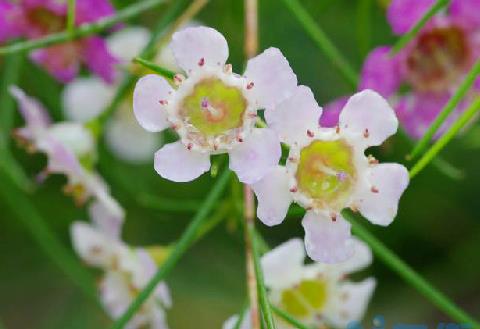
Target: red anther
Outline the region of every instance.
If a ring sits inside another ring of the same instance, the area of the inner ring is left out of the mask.
[[[166,100],[159,100],[159,103],[162,105],[167,105],[168,103],[168,101]]]
[[[297,161],[296,158],[292,157],[290,157],[289,156],[288,161],[292,162],[296,162]]]
[[[368,138],[369,136],[369,132],[368,128],[366,128],[363,134],[364,138]]]
[[[336,130],[335,130],[338,135],[340,132],[340,127],[338,124],[336,127]]]
[[[314,137],[314,133],[310,130],[307,130],[307,136],[311,138],[313,138]]]
[[[241,143],[242,142],[245,140],[241,137],[239,135],[237,138],[237,141]]]
[[[254,82],[249,82],[246,87],[248,90],[252,89],[254,86]]]
[[[337,218],[337,214],[332,212],[330,215],[332,221],[335,222],[336,222]]]
[[[371,155],[370,156],[369,154],[368,159],[369,164],[378,164],[379,162],[376,158]]]
[[[187,149],[190,150],[193,148],[193,144],[191,143],[190,142],[187,146]]]
[[[176,124],[172,124],[171,127],[173,130],[178,130],[179,128],[180,127]]]
[[[232,65],[230,64],[226,64],[224,67],[224,72],[227,73],[232,73]]]
[[[218,145],[216,144],[214,144],[213,147],[215,151],[218,150]]]
[[[199,60],[198,65],[200,66],[204,66],[205,62],[205,60],[203,57]]]
[[[291,187],[289,191],[293,193],[295,193],[299,190],[298,189],[297,187],[292,187],[292,189]]]
[[[257,114],[255,113],[250,113],[247,115],[251,118],[256,118],[257,116]]]
[[[372,186],[371,188],[371,192],[374,193],[379,193],[378,187],[377,189],[375,186]]]

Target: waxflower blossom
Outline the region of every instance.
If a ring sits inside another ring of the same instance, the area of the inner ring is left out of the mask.
[[[117,61],[118,71],[116,75],[116,79],[112,84],[108,84],[96,77],[85,77],[77,78],[65,86],[63,94],[64,111],[67,118],[73,121],[85,123],[96,118],[109,106],[124,75],[123,73],[132,60],[144,47],[148,42],[150,34],[146,28],[140,27],[127,27],[111,34],[106,40],[108,49]],[[105,126],[105,141],[110,150],[117,156],[123,160],[134,163],[142,163],[151,159],[151,154],[161,146],[161,138],[141,128],[136,121],[131,108],[131,95],[123,101],[115,113]],[[162,49],[159,55],[162,59],[167,57]],[[155,61],[163,65],[165,62]]]
[[[120,240],[121,224],[124,218],[113,218],[100,209],[98,204],[93,204],[90,208],[91,224],[79,221],[72,224],[71,229],[72,242],[74,249],[82,259],[89,265],[102,269],[104,273],[99,285],[101,301],[107,312],[115,320],[122,315],[155,273],[157,269],[156,261],[160,261],[154,256],[159,254],[157,249],[153,252],[144,248],[131,248]],[[170,308],[172,303],[168,287],[162,281],[156,288],[154,292],[132,319],[128,323],[126,328],[133,329],[147,328],[158,329],[167,329],[165,309]]]
[[[358,240],[353,240],[355,247],[355,255],[346,262],[332,265],[317,263],[305,264],[305,250],[301,239],[291,239],[265,254],[262,258],[261,263],[264,273],[269,300],[277,307],[285,311],[307,326],[314,328],[346,328],[350,322],[362,320],[376,284],[375,278],[368,278],[360,282],[353,282],[348,279],[348,275],[363,269],[372,263],[372,255],[370,249],[362,242]],[[275,321],[278,329],[285,329],[294,328],[278,316]],[[239,316],[233,316],[225,322],[223,329],[233,329]],[[245,314],[240,329],[251,329],[249,314]]]
[[[480,58],[480,40],[477,36],[480,32],[480,0],[452,0],[447,10],[436,15],[427,23],[413,40],[396,55],[391,56],[391,46],[381,46],[374,49],[365,60],[361,74],[359,89],[369,88],[376,90],[391,102],[404,129],[413,138],[418,139],[422,136],[454,93],[475,61]],[[392,0],[387,12],[387,18],[395,34],[401,35],[407,32],[435,2],[435,0]],[[475,93],[480,90],[480,80],[478,80],[471,93],[467,95],[434,137],[438,138],[470,103]],[[324,109],[331,116],[339,115],[338,108],[334,103]]]
[[[134,113],[140,125],[145,129],[152,132],[159,132],[171,126],[178,134],[181,140],[164,146],[155,153],[154,167],[158,174],[167,179],[178,182],[191,181],[210,169],[210,154],[228,153],[230,157],[230,167],[238,176],[241,182],[253,183],[259,180],[270,168],[278,163],[281,153],[280,144],[274,130],[254,128],[258,109],[273,107],[290,95],[296,87],[297,79],[285,58],[277,48],[269,48],[256,57],[249,60],[243,76],[232,73],[231,65],[225,63],[229,52],[226,40],[217,30],[205,27],[190,27],[174,34],[170,45],[177,64],[187,73],[187,78],[179,74],[175,75],[175,82],[178,87],[174,89],[164,78],[153,74],[145,76],[138,81],[133,96]]]
[[[14,135],[21,144],[25,145],[28,151],[44,153],[47,157],[47,166],[38,176],[39,181],[43,181],[47,175],[55,173],[65,175],[68,181],[64,189],[65,193],[71,194],[78,205],[84,204],[88,199],[92,198],[101,202],[113,213],[118,213],[122,212],[117,202],[111,197],[108,187],[103,180],[94,170],[96,155],[95,140],[91,132],[81,124],[70,122],[51,123],[48,113],[42,105],[35,99],[28,96],[18,87],[12,86],[10,92],[19,104],[19,110],[25,121],[25,126],[15,130]]]
[[[92,36],[81,39],[51,46],[46,48],[35,50],[29,54],[31,59],[45,69],[57,79],[62,82],[71,81],[79,72],[81,63],[85,64],[89,70],[95,73],[108,82],[112,82],[115,74],[114,68],[115,60],[108,51],[104,40],[98,36]],[[0,44],[13,38],[20,37],[35,39],[52,33],[64,31],[66,27],[66,20],[68,8],[67,1],[47,0],[43,1],[27,0],[14,1],[0,0]],[[104,17],[114,14],[114,9],[108,0],[77,0],[76,5],[75,25],[78,26],[82,24],[96,21]]]
[[[353,254],[353,248],[350,233],[350,225],[340,214],[345,207],[359,212],[373,223],[384,226],[389,225],[396,215],[399,200],[409,181],[408,171],[404,166],[394,163],[379,164],[373,156],[365,156],[365,150],[371,146],[377,146],[397,131],[398,123],[394,111],[380,95],[371,90],[365,90],[356,94],[349,99],[341,112],[338,126],[334,128],[319,127],[318,122],[321,111],[310,89],[304,86],[299,86],[292,96],[277,106],[265,112],[265,117],[268,124],[290,148],[285,168],[281,166],[274,167],[258,182],[252,185],[258,200],[258,218],[265,224],[270,226],[279,224],[284,220],[290,204],[295,202],[307,210],[302,222],[305,232],[305,242],[307,253],[312,259],[328,263],[342,262]]]

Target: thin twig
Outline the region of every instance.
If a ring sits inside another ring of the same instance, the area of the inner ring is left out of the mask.
[[[68,0],[68,4],[67,21],[67,30],[69,33],[73,33],[75,28],[76,10],[76,0]]]

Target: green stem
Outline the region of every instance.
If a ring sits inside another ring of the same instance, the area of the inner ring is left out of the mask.
[[[248,309],[248,307],[244,307],[240,313],[236,322],[233,329],[240,329],[242,324],[243,320],[244,319]]]
[[[220,176],[202,204],[202,206],[196,214],[187,228],[162,266],[139,294],[126,311],[114,324],[111,328],[119,329],[123,328],[140,308],[155,289],[158,283],[163,280],[173,269],[182,256],[198,237],[198,233],[207,218],[210,211],[214,208],[222,194],[229,180],[231,172],[226,169]]]
[[[166,78],[170,80],[174,80],[175,72],[173,72],[158,65],[152,62],[139,57],[135,57],[133,60],[134,63],[137,63],[153,71]]]
[[[361,58],[364,58],[368,53],[370,49],[372,31],[371,30],[371,25],[372,20],[371,15],[373,0],[359,0],[357,6],[357,41],[360,52]]]
[[[446,296],[435,288],[430,283],[417,273],[379,240],[359,223],[359,220],[348,211],[344,211],[341,215],[352,224],[353,233],[366,242],[372,249],[376,256],[399,275],[408,283],[414,287],[435,305],[454,320],[460,323],[470,324],[473,328],[480,329],[480,323],[475,320],[456,305]]]
[[[74,32],[75,26],[75,20],[76,12],[75,14],[76,8],[76,0],[68,0],[68,4],[67,21],[67,32],[71,34]]]
[[[442,149],[447,145],[468,122],[477,114],[480,109],[480,97],[477,97],[472,103],[451,126],[448,131],[439,138],[435,143],[418,161],[410,170],[410,178],[414,177],[429,164]]]
[[[301,4],[298,0],[283,0],[284,3],[297,19],[298,21],[310,36],[324,54],[340,72],[348,83],[355,89],[358,81],[358,76],[356,72],[353,68],[334,45],[327,36]]]
[[[47,256],[65,273],[68,278],[80,288],[83,293],[98,304],[97,294],[95,288],[95,283],[89,272],[83,267],[79,263],[62,244],[48,227],[33,205],[30,203],[29,196],[26,195],[14,185],[10,178],[0,170],[1,183],[0,193],[2,200],[9,206],[11,210],[24,225],[35,241]]]
[[[145,11],[150,10],[165,2],[167,0],[145,0],[133,4],[117,12],[117,15],[110,16],[89,24],[83,24],[79,26],[71,31],[65,31],[48,35],[41,38],[18,42],[11,45],[0,48],[0,55],[4,55],[28,51],[53,45],[99,33],[104,31],[114,26],[119,23],[137,16]]]
[[[269,301],[268,300],[264,280],[263,273],[260,262],[260,255],[257,237],[254,225],[246,225],[246,227],[252,248],[252,252],[255,272],[257,282],[257,286],[259,302],[261,311],[266,323],[268,329],[275,329],[276,327],[273,318],[273,316]]]
[[[398,40],[392,48],[391,53],[393,55],[397,53],[417,35],[422,28],[430,19],[432,17],[437,13],[443,8],[449,4],[450,0],[437,0],[429,9],[417,23],[405,34]]]
[[[284,311],[273,305],[271,305],[272,310],[281,318],[294,327],[300,329],[311,329],[311,328],[302,323],[290,314]]]
[[[144,207],[162,211],[173,212],[191,213],[195,213],[200,207],[202,203],[201,201],[193,200],[172,199],[155,196],[148,194],[140,194],[137,199],[138,203]]]
[[[457,107],[460,102],[464,97],[471,87],[480,73],[480,59],[478,59],[461,84],[453,96],[449,100],[438,116],[436,118],[424,135],[417,143],[411,153],[410,158],[412,159],[416,157],[424,151],[435,134],[445,121],[453,110]]]

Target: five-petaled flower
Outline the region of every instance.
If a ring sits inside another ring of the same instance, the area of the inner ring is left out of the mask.
[[[371,146],[377,146],[396,132],[398,124],[394,111],[380,95],[370,89],[360,92],[351,97],[341,112],[338,126],[334,128],[323,128],[318,126],[318,121],[321,111],[309,88],[300,85],[292,96],[277,106],[265,112],[265,117],[269,126],[278,133],[282,142],[290,146],[290,150],[285,167],[281,166],[274,167],[258,182],[252,185],[258,199],[258,217],[267,225],[277,225],[283,221],[291,203],[295,202],[304,207],[307,211],[302,223],[305,230],[305,243],[308,255],[315,260],[330,263],[343,261],[353,253],[350,235],[350,224],[341,216],[341,211],[348,207],[361,213],[373,223],[381,225],[389,225],[396,215],[399,200],[409,181],[408,172],[404,166],[394,163],[379,164],[377,160],[371,156],[366,157],[364,151]]]
[[[307,326],[314,328],[344,328],[353,321],[358,321],[362,319],[376,285],[375,279],[369,278],[359,282],[351,282],[347,276],[366,267],[371,264],[372,258],[370,249],[363,243],[357,240],[352,241],[355,246],[355,255],[346,262],[332,265],[318,263],[304,264],[305,254],[302,239],[291,239],[265,254],[262,258],[261,262],[265,278],[265,284],[268,290],[268,296],[271,303],[280,309],[286,312]],[[233,316],[225,322],[223,329],[233,329],[238,320],[238,316]],[[277,316],[276,323],[278,329],[288,329],[293,327]],[[240,329],[251,329],[249,314],[245,314]]]
[[[228,153],[230,157],[230,167],[238,176],[241,181],[247,183],[255,183],[273,166],[278,163],[281,153],[280,143],[274,131],[267,128],[255,128],[257,110],[273,108],[290,95],[296,87],[297,79],[285,58],[277,48],[269,48],[256,57],[249,60],[243,76],[232,73],[231,65],[225,63],[229,52],[226,40],[217,30],[205,27],[192,27],[175,33],[172,38],[171,48],[178,65],[184,70],[188,77],[176,74],[174,81],[178,88],[174,89],[166,80],[157,75],[148,75],[140,79],[135,88],[133,101],[135,114],[140,125],[148,131],[156,132],[172,127],[180,137],[179,141],[166,145],[155,153],[155,169],[164,178],[178,182],[191,181],[210,169],[210,154]]]
[[[51,46],[33,51],[30,55],[33,60],[44,68],[57,79],[63,82],[67,82],[73,79],[79,72],[81,63],[85,64],[88,68],[108,82],[113,82],[115,74],[114,66],[117,61],[108,51],[103,39],[97,35],[81,39]],[[67,1],[49,0],[40,1],[34,0],[22,0],[18,1],[0,0],[0,44],[15,37],[25,37],[31,39],[35,39],[52,33],[64,31],[66,27],[66,20],[68,8]],[[75,11],[75,24],[78,26],[84,23],[88,23],[113,14],[115,10],[108,0],[77,0]]]
[[[88,265],[100,268],[105,271],[99,287],[102,302],[106,310],[113,319],[119,318],[127,309],[139,293],[146,285],[157,270],[157,262],[164,261],[158,255],[165,255],[159,247],[150,249],[140,248],[131,248],[120,239],[121,227],[123,220],[123,215],[121,218],[112,216],[102,208],[102,204],[95,203],[90,206],[89,211],[93,224],[79,221],[72,224],[71,229],[72,245],[78,254]],[[147,328],[158,329],[167,329],[165,310],[171,306],[171,298],[167,285],[162,281],[156,288],[154,292],[130,321],[125,328],[134,329]]]

